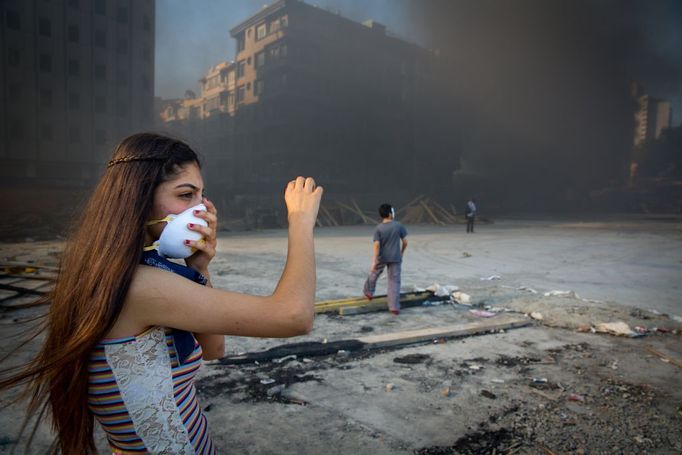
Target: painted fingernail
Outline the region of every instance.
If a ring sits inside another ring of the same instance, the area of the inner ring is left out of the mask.
[[[202,211],[199,210],[194,210],[194,214],[197,215]]]
[[[191,244],[190,243],[190,240],[184,240],[184,244],[187,245]]]
[[[190,223],[188,224],[189,228],[193,228],[194,226],[194,224],[192,223]]]

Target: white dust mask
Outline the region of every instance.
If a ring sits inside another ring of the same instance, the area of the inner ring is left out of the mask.
[[[198,241],[203,239],[202,234],[188,228],[189,223],[206,227],[208,226],[207,222],[203,219],[199,218],[194,215],[195,210],[207,211],[206,206],[202,203],[183,211],[183,212],[177,215],[171,214],[160,220],[151,220],[145,224],[150,225],[162,222],[167,222],[166,226],[161,233],[160,238],[151,245],[143,249],[146,251],[156,249],[161,256],[168,258],[185,258],[190,256],[197,250],[183,243],[186,240]]]

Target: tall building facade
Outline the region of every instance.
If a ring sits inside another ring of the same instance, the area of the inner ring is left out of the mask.
[[[115,143],[127,134],[151,126],[153,119],[155,0],[3,0],[0,4],[0,56],[2,60],[0,75],[0,174],[5,182],[43,182],[68,186],[89,185],[97,176]]]
[[[218,160],[223,170],[218,177],[234,191],[266,193],[281,189],[282,182],[296,175],[312,175],[338,193],[363,193],[428,191],[426,186],[439,183],[448,184],[459,160],[455,133],[443,113],[452,107],[445,99],[441,87],[447,83],[439,74],[439,59],[436,53],[391,35],[382,24],[371,21],[362,24],[297,0],[279,0],[231,29],[230,34],[235,39],[234,84],[221,99],[225,104],[209,119],[172,121],[168,125],[199,144],[211,162]]]

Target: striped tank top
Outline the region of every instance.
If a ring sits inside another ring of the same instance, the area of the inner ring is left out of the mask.
[[[181,362],[178,357],[173,335],[174,329],[153,327],[138,335],[133,337],[102,340],[92,351],[89,366],[89,408],[104,430],[114,454],[144,453],[163,454],[214,454],[215,450],[208,431],[207,420],[199,405],[193,380],[202,362],[202,351],[199,343],[194,340],[194,350]]]

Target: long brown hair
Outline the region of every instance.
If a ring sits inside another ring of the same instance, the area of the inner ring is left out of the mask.
[[[36,414],[45,404],[50,412],[59,447],[64,454],[90,453],[95,451],[93,432],[93,416],[88,409],[88,365],[90,353],[97,342],[102,339],[111,328],[119,315],[144,246],[144,226],[151,213],[154,193],[157,186],[177,174],[182,165],[192,162],[200,164],[196,153],[186,144],[178,140],[151,133],[139,133],[124,139],[116,148],[109,164],[74,228],[61,259],[59,274],[54,289],[49,295],[50,305],[45,323],[46,339],[37,356],[19,371],[0,381],[0,390],[20,384],[28,385],[26,392],[30,396],[29,415]]]

